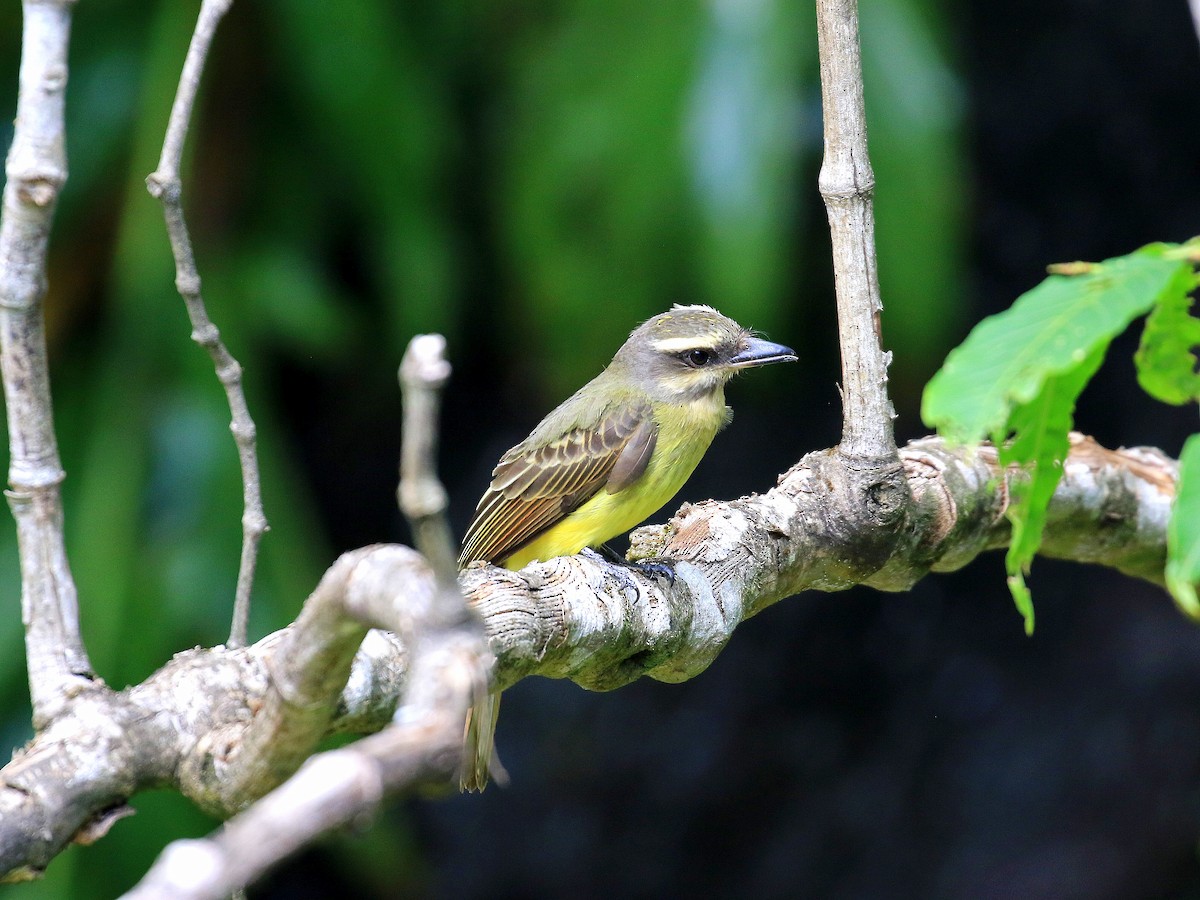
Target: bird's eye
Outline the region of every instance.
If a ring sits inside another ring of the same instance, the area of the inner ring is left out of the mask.
[[[706,365],[713,359],[713,354],[707,350],[699,349],[694,349],[687,351],[684,355],[684,360],[688,365],[698,368]]]

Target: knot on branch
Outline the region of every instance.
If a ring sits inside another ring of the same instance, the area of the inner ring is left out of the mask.
[[[27,205],[32,205],[43,208],[48,207],[55,201],[62,185],[65,181],[65,173],[53,173],[21,177],[14,182],[17,197],[20,202]]]
[[[893,529],[904,519],[911,497],[904,470],[898,458],[893,458],[879,468],[872,469],[870,475],[862,480],[860,489],[866,513],[878,528]]]
[[[217,372],[218,380],[225,386],[237,385],[241,383],[243,372],[241,365],[233,358],[229,357],[226,362],[218,367]]]
[[[904,470],[897,456],[881,457],[854,456],[836,449],[822,453],[809,454],[801,463],[811,465],[814,475],[827,494],[828,505],[823,511],[828,532],[834,541],[833,555],[846,576],[854,583],[863,581],[885,566],[900,545],[912,499]]]
[[[9,480],[12,490],[6,492],[11,505],[28,503],[32,494],[61,484],[65,479],[65,472],[59,463],[55,452],[51,449],[36,455],[12,460],[9,470]]]
[[[181,182],[177,175],[170,175],[157,170],[146,177],[146,183],[147,189],[151,196],[169,204],[177,204],[181,197]]]
[[[65,64],[50,64],[42,71],[41,89],[49,94],[61,93],[66,88],[68,77],[68,72]]]
[[[230,431],[240,445],[252,442],[256,439],[257,431],[253,422],[240,422],[236,418],[230,422]],[[258,510],[247,509],[243,517],[243,524],[257,526],[260,519],[265,526],[265,516]]]
[[[197,344],[204,347],[214,347],[220,342],[220,333],[216,325],[209,321],[191,331],[191,339]],[[198,277],[192,281],[182,276],[177,279],[177,287],[182,294],[189,290],[199,292],[200,283]]]

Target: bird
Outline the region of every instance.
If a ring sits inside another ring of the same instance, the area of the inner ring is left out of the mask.
[[[677,305],[637,326],[601,373],[547,415],[526,438],[501,456],[465,534],[458,563],[460,568],[482,561],[516,571],[531,563],[596,548],[635,526],[667,504],[682,487],[733,412],[725,404],[724,385],[742,370],[798,359],[792,348],[765,340],[707,305]],[[490,769],[500,772],[490,739],[498,709],[498,694],[471,710],[465,736],[469,759],[462,776],[463,789],[483,789]]]

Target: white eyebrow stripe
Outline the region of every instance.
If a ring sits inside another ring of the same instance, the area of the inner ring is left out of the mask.
[[[688,337],[675,337],[652,341],[652,347],[657,351],[666,353],[677,352],[693,349],[711,349],[713,344],[705,343],[702,336],[692,336]]]

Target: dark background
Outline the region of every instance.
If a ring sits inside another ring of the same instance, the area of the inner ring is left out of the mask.
[[[206,80],[185,189],[209,308],[241,362],[258,424],[270,520],[252,625],[256,636],[285,624],[339,550],[407,536],[393,505],[400,408],[394,370],[412,332],[444,330],[456,370],[445,399],[442,467],[460,532],[497,456],[604,363],[634,324],[676,302],[706,302],[800,350],[800,364],[756,373],[728,391],[737,413],[680,498],[730,497],[765,488],[802,453],[837,442],[837,358],[827,231],[816,183],[821,137],[811,5],[798,0],[428,3],[357,2],[342,4],[238,4],[222,26]],[[1031,579],[1039,625],[1027,639],[994,555],[896,596],[861,590],[794,597],[744,624],[710,671],[682,686],[643,681],[605,696],[537,678],[506,692],[497,740],[513,784],[477,795],[398,801],[361,833],[337,835],[282,867],[250,896],[592,897],[657,895],[1002,898],[1200,897],[1200,635],[1160,590],[1106,570],[1038,560]],[[1101,258],[1200,233],[1200,51],[1185,2],[936,3],[931,0],[865,0],[861,11],[887,343],[901,440],[926,433],[917,415],[921,386],[973,323],[1036,284],[1049,262]],[[154,163],[196,4],[112,2],[77,6],[68,115],[71,179],[59,208],[48,303],[58,425],[66,468],[68,533],[92,659],[111,685],[140,681],[175,651],[224,639],[237,560],[240,487],[222,399],[205,357],[189,343],[158,210],[141,185]],[[96,847],[70,849],[22,897],[109,897],[132,884],[167,840],[214,827],[177,796],[150,794]],[[1196,415],[1151,403],[1135,388],[1132,334],[1119,339],[1078,409],[1078,426],[1109,445],[1148,444],[1176,454]],[[13,747],[28,737],[12,529],[6,529],[0,581],[0,735]],[[12,109],[20,15],[10,8],[0,32],[6,99]]]

